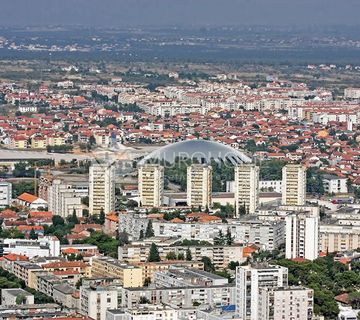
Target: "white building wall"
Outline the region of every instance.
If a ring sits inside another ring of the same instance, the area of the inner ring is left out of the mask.
[[[11,205],[12,201],[12,184],[9,182],[4,181],[0,181],[0,207],[6,207]]]

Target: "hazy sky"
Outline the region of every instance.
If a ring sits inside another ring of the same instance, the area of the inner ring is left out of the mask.
[[[262,24],[279,25],[350,24],[348,25],[359,24],[360,0],[0,0],[0,25],[30,25],[57,24],[70,25],[79,24],[89,26],[111,26],[109,27],[136,25],[250,25]]]

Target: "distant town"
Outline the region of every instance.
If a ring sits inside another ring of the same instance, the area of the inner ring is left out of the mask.
[[[274,64],[246,62],[182,62],[101,59],[73,59],[48,55],[58,51],[109,51],[113,54],[118,48],[92,35],[91,41],[100,45],[42,43],[44,39],[11,34],[5,32],[0,39],[0,56],[11,51],[47,51],[41,59],[16,56],[0,60],[0,282],[1,294],[0,319],[119,320],[191,319],[196,320],[359,319],[360,299],[360,63],[349,59]],[[357,48],[360,42],[346,38],[339,44],[337,37],[320,39],[317,44]],[[288,39],[280,44],[285,47],[294,41]],[[203,40],[211,47],[214,40]]]

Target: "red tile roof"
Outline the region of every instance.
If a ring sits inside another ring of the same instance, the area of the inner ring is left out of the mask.
[[[28,193],[22,193],[17,199],[25,202],[32,203],[38,199],[40,198],[36,196]]]

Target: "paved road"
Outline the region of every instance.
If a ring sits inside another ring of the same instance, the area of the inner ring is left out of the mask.
[[[10,150],[6,150],[2,149],[0,152],[0,160],[1,162],[21,160],[33,160],[48,159],[52,159],[56,161],[64,160],[66,161],[70,161],[74,159],[81,160],[91,159],[93,155],[89,154],[88,155],[80,154],[82,155],[65,153],[64,154],[56,153],[49,153],[45,151],[26,151]]]

